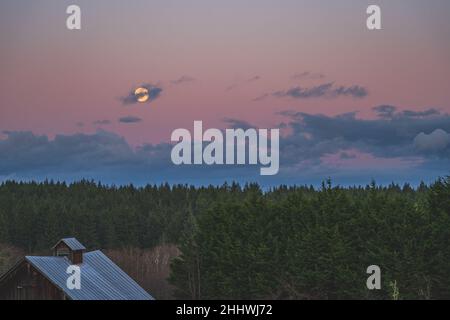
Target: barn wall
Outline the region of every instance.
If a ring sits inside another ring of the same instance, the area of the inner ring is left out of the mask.
[[[5,300],[61,300],[65,297],[64,293],[43,276],[27,262],[25,261],[16,268],[0,286],[0,299]]]

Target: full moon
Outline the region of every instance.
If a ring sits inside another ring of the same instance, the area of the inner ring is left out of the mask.
[[[149,98],[148,89],[141,87],[139,88],[137,88],[134,93],[137,101],[142,103],[148,101]]]

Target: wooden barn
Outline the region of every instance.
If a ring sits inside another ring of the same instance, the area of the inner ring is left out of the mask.
[[[86,248],[75,238],[66,238],[60,240],[53,248],[53,256],[26,256],[8,271],[0,277],[0,300],[153,300],[152,296],[143,289],[130,277],[105,255],[100,251],[86,252]],[[78,265],[80,271],[81,289],[68,289],[67,280],[70,275],[66,270],[73,265]]]

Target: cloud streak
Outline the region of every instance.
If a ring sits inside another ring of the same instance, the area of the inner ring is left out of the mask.
[[[247,82],[253,82],[257,81],[261,79],[261,76],[257,75],[257,76],[252,77],[247,80]]]
[[[335,86],[333,82],[329,82],[308,88],[298,86],[285,90],[273,92],[272,96],[279,98],[288,97],[295,99],[303,99],[326,98],[349,97],[359,99],[364,98],[368,95],[368,91],[365,87],[357,85],[349,86]]]
[[[196,79],[192,77],[185,75],[184,75],[179,78],[171,81],[172,84],[176,85],[185,84],[183,83],[188,83],[196,81]]]
[[[133,116],[124,116],[126,117],[122,117],[117,120],[121,123],[130,124],[141,122],[142,120],[141,118]]]
[[[317,73],[306,71],[305,72],[297,73],[291,76],[291,79],[296,80],[300,80],[309,79],[313,80],[318,79],[324,79],[325,77],[325,75],[321,73]]]

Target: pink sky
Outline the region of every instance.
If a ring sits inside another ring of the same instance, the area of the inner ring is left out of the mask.
[[[129,7],[81,2],[85,27],[80,32],[68,32],[64,27],[63,4],[49,8],[31,5],[19,11],[24,4],[10,5],[4,8],[19,15],[14,21],[6,20],[4,30],[14,30],[14,34],[3,35],[7,42],[1,61],[1,110],[0,127],[4,130],[31,130],[37,134],[52,134],[96,131],[93,121],[108,119],[113,124],[103,127],[125,136],[133,144],[167,141],[172,130],[179,127],[191,127],[194,119],[202,120],[210,127],[221,127],[223,117],[242,119],[263,127],[274,127],[282,118],[273,113],[288,109],[311,113],[338,114],[351,111],[360,111],[359,117],[370,117],[372,107],[383,103],[416,110],[432,106],[448,112],[449,87],[448,83],[450,44],[444,34],[450,27],[437,7],[422,13],[423,5],[413,1],[409,7],[383,2],[383,31],[370,32],[365,29],[365,3],[348,1],[341,5],[326,1],[316,4],[306,1],[301,5],[287,1],[284,6],[276,6],[273,1],[264,1],[255,7],[232,1],[226,5],[213,5],[197,0],[193,6],[158,3],[145,14],[133,11],[139,5],[133,2]],[[256,102],[251,100],[260,95],[296,86],[309,87],[326,82],[348,86],[356,84],[368,88],[369,94],[365,99],[342,98],[298,100],[272,97]],[[123,106],[119,99],[135,86],[148,82],[160,85],[164,90],[161,97],[151,104]],[[307,71],[325,74],[325,79],[291,79],[292,75]],[[118,124],[117,118],[128,115],[140,117],[144,121],[132,125]],[[173,85],[169,82],[184,75],[196,78],[195,82]],[[246,81],[256,76],[261,78],[256,81]],[[230,86],[235,86],[233,90],[225,90]]]

